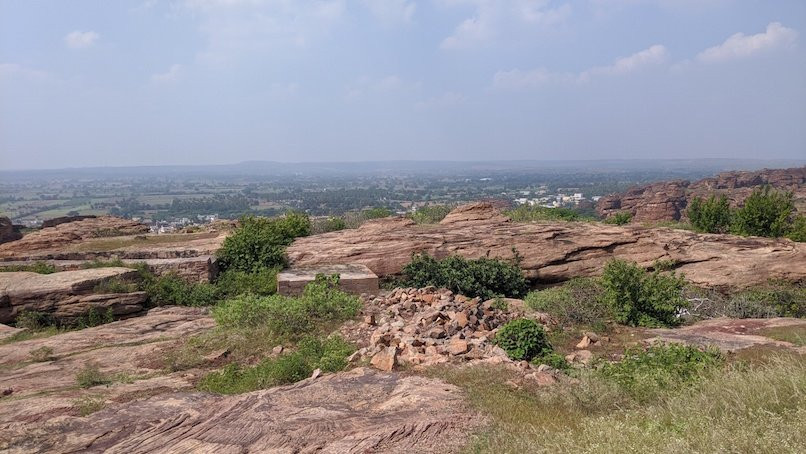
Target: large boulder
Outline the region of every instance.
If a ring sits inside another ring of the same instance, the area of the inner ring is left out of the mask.
[[[714,287],[744,287],[765,282],[770,279],[806,280],[806,244],[785,240],[706,234],[663,228],[622,227],[590,222],[556,222],[516,223],[502,217],[492,205],[486,205],[487,214],[481,214],[482,208],[475,203],[471,211],[466,207],[457,208],[457,213],[473,212],[472,219],[450,214],[441,225],[415,225],[407,220],[393,218],[380,223],[367,223],[358,228],[299,238],[286,250],[292,266],[312,266],[337,263],[356,263],[365,265],[380,277],[399,274],[410,261],[412,253],[425,252],[440,259],[455,254],[468,258],[493,257],[513,259],[513,247],[522,258],[520,265],[529,279],[545,283],[565,281],[574,277],[598,275],[608,260],[618,258],[634,261],[648,268],[657,260],[670,260],[695,284]]]
[[[143,311],[147,295],[143,292],[119,293],[101,293],[94,291],[98,285],[111,279],[132,280],[137,279],[138,271],[128,268],[112,267],[59,272],[51,274],[39,274],[31,272],[0,272],[0,323],[9,323],[15,321],[20,312],[27,311],[48,314],[58,321],[70,322],[88,313],[91,308],[104,313],[111,310],[113,315],[120,317]]]

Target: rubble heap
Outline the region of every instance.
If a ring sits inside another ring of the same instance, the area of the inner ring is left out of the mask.
[[[375,368],[390,371],[397,365],[420,367],[452,361],[463,361],[497,357],[507,361],[506,353],[493,344],[492,340],[499,327],[509,321],[524,315],[523,300],[500,298],[485,301],[456,294],[449,290],[427,287],[422,289],[398,288],[385,295],[374,297],[364,297],[363,321],[346,325],[343,330],[344,336],[361,346],[351,360],[368,359]],[[544,315],[536,314],[543,324],[548,321]]]

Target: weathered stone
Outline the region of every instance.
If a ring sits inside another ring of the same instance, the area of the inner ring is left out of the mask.
[[[452,339],[449,343],[446,349],[449,354],[454,355],[460,355],[469,352],[469,346],[467,341],[459,339]]]
[[[785,240],[705,234],[662,228],[624,227],[594,223],[554,222],[518,223],[495,219],[441,224],[424,229],[400,220],[393,229],[379,229],[376,224],[368,223],[358,228],[297,239],[287,250],[290,260],[295,267],[349,261],[365,265],[379,276],[399,274],[415,252],[424,252],[439,258],[455,254],[470,258],[489,256],[510,259],[514,247],[522,257],[520,265],[529,279],[540,282],[557,282],[577,277],[598,275],[608,260],[618,258],[635,261],[648,268],[657,260],[670,260],[694,284],[713,287],[745,287],[775,279],[795,281],[806,279],[806,244]],[[487,210],[495,211],[490,205]]]
[[[396,347],[387,347],[373,356],[370,363],[374,367],[382,371],[392,371],[395,366],[398,350]]]
[[[302,267],[287,269],[277,275],[277,293],[284,295],[299,295],[306,285],[314,280],[318,274],[330,275],[339,274],[339,287],[344,291],[356,294],[366,293],[375,294],[379,291],[378,276],[365,266],[360,264],[351,264],[349,265],[324,265],[309,267]]]
[[[577,349],[584,349],[588,348],[591,344],[591,339],[587,336],[583,336],[583,337],[579,343],[574,347]]]
[[[11,220],[7,217],[0,217],[0,244],[18,240],[22,238],[22,234],[16,229]]]

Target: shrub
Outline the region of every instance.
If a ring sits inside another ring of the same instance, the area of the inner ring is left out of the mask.
[[[32,350],[29,353],[33,362],[46,362],[55,359],[53,355],[53,348],[46,346],[42,346],[42,347]]]
[[[631,221],[632,217],[631,213],[626,211],[622,211],[614,214],[605,219],[603,223],[622,226],[627,224]]]
[[[275,293],[277,285],[276,280],[278,270],[275,268],[265,268],[259,271],[251,272],[233,270],[229,270],[220,274],[216,282],[216,284],[221,294],[225,296],[236,296],[241,294],[270,295]]]
[[[806,242],[806,216],[802,215],[798,215],[793,221],[789,232],[787,236],[790,239],[797,242]]]
[[[531,360],[532,364],[540,366],[538,365],[544,364],[556,369],[565,370],[570,368],[571,366],[563,356],[554,352],[549,353],[544,353],[543,355],[536,357]]]
[[[15,322],[15,326],[18,328],[22,328],[34,331],[40,330],[46,327],[54,325],[54,323],[51,317],[47,314],[41,312],[24,310],[17,315]]]
[[[707,372],[723,364],[725,357],[716,349],[702,350],[696,347],[678,344],[670,344],[666,345],[658,343],[651,346],[646,351],[636,350],[627,351],[624,358],[616,363],[606,363],[598,370],[598,374],[605,379],[614,383],[625,392],[641,403],[654,399],[658,394],[689,385],[704,377]]]
[[[451,211],[451,207],[444,205],[428,205],[419,208],[413,213],[408,216],[411,219],[418,224],[434,224],[438,223],[447,216],[447,214]]]
[[[107,308],[107,310],[102,312],[97,308],[91,307],[87,312],[87,313],[79,317],[74,324],[77,328],[81,329],[98,326],[109,323],[114,322],[114,315],[111,308]]]
[[[776,314],[781,317],[806,317],[806,286],[781,282],[769,282],[768,284],[752,288],[739,293],[737,297],[743,298],[752,302],[762,303],[770,306],[774,308]]]
[[[521,297],[527,291],[527,283],[518,265],[497,259],[484,258],[469,260],[456,255],[442,260],[435,259],[425,254],[414,254],[410,263],[403,270],[405,285],[412,287],[420,287],[433,286],[447,288],[457,293],[472,297],[479,297],[486,300],[499,296],[512,297]]]
[[[506,324],[500,328],[495,337],[496,344],[504,350],[511,359],[519,361],[524,360],[529,361],[535,358],[552,353],[552,348],[541,325],[530,319],[516,319]]]
[[[222,270],[235,269],[235,270],[256,272],[267,267],[271,268],[286,265],[285,249],[296,237],[309,235],[311,231],[311,224],[309,218],[303,214],[291,212],[282,217],[274,219],[246,216],[241,218],[240,225],[230,236],[226,238],[217,254]]]
[[[84,388],[89,388],[95,386],[112,383],[111,379],[101,372],[98,366],[94,364],[87,364],[76,374],[76,381],[79,387]]]
[[[595,219],[588,216],[584,216],[577,212],[571,209],[562,207],[554,208],[538,206],[525,205],[521,205],[516,208],[503,213],[515,222],[549,221],[553,220],[570,221],[588,221]]]
[[[341,291],[337,287],[338,278],[318,276],[315,281],[306,286],[301,297],[287,297],[279,295],[260,297],[253,295],[245,295],[225,301],[214,308],[213,317],[220,326],[231,328],[251,328],[263,326],[278,336],[297,337],[312,332],[316,327],[328,322],[345,320],[351,318],[357,314],[361,304],[358,298]]]
[[[687,215],[690,221],[698,231],[710,233],[724,233],[730,231],[731,221],[731,209],[727,198],[724,194],[717,198],[714,194],[707,199],[703,199],[699,197],[695,197],[691,202],[687,210]]]
[[[526,305],[535,310],[548,313],[564,326],[581,324],[588,325],[595,324],[612,317],[611,312],[602,295],[604,290],[601,284],[597,279],[589,278],[574,278],[560,286],[550,288],[539,291],[530,292],[525,299]]]
[[[218,289],[215,285],[208,283],[195,283],[187,282],[176,274],[171,273],[159,276],[148,275],[144,278],[143,287],[147,293],[150,304],[157,306],[168,305],[195,306],[205,306],[215,304],[220,297],[220,293]]]
[[[247,392],[295,382],[309,377],[316,368],[320,369],[324,372],[337,372],[345,369],[347,365],[347,357],[355,350],[353,346],[346,342],[341,338],[336,336],[321,340],[309,337],[300,341],[297,350],[282,355],[278,357],[265,359],[256,366],[245,368],[235,364],[230,364],[220,371],[209,373],[199,383],[198,388],[205,391],[226,394],[234,394]]]
[[[756,189],[744,202],[743,206],[734,213],[733,231],[742,235],[747,235],[773,237],[780,237],[785,235],[789,232],[792,213],[794,212],[793,194],[789,192],[781,192],[772,190],[769,185],[761,189]]]
[[[367,220],[385,218],[390,216],[393,214],[392,211],[385,207],[376,207],[364,210],[361,213],[363,218]]]
[[[687,302],[682,295],[685,284],[684,278],[673,273],[667,274],[657,270],[651,273],[647,273],[635,264],[615,259],[607,263],[604,269],[602,281],[605,290],[604,298],[613,311],[616,321],[625,324],[650,327],[663,326],[672,326],[680,323],[677,314],[679,309],[687,306]]]
[[[83,263],[81,266],[82,269],[104,268],[111,267],[132,267],[125,263],[120,259],[102,260],[97,259],[87,262]]]

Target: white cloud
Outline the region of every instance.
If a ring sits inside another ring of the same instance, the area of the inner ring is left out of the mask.
[[[406,0],[363,0],[364,4],[377,19],[386,24],[407,23],[411,22],[415,13],[417,4],[412,1]]]
[[[611,65],[594,67],[576,74],[552,72],[545,68],[538,68],[530,70],[523,70],[517,69],[496,72],[493,77],[493,88],[497,89],[518,90],[524,90],[535,89],[550,83],[586,83],[596,76],[615,76],[624,75],[635,72],[647,67],[662,65],[668,61],[669,53],[663,45],[654,45],[646,49],[625,57],[618,58]]]
[[[346,0],[197,0],[184,0],[181,4],[184,11],[198,17],[201,33],[207,37],[207,46],[199,55],[200,60],[208,63],[225,65],[232,60],[248,55],[263,54],[289,48],[304,48],[323,39],[335,25],[339,23],[346,13]]]
[[[173,82],[179,79],[183,71],[182,65],[178,64],[174,64],[165,72],[152,75],[151,78],[152,82],[159,83],[166,83]]]
[[[64,37],[64,41],[68,48],[73,49],[84,49],[93,46],[100,37],[100,35],[93,31],[74,31],[69,33]]]
[[[49,77],[48,73],[38,70],[33,69],[14,63],[0,63],[0,79],[9,78],[20,78],[41,80]]]
[[[620,75],[630,73],[639,70],[648,66],[663,64],[668,60],[669,54],[666,48],[661,45],[654,45],[646,49],[626,57],[619,58],[611,65],[592,68],[581,73],[579,77],[582,81],[588,80],[591,76],[598,75]]]
[[[712,63],[735,59],[745,58],[774,50],[793,46],[797,40],[798,32],[777,22],[773,22],[768,25],[765,32],[748,36],[741,33],[737,33],[731,36],[722,44],[709,48],[697,55],[697,60],[706,63]]]
[[[522,71],[524,70],[515,69],[508,71],[498,71],[493,78],[493,87],[497,89],[510,89],[514,90],[531,89],[537,88],[555,79],[555,75],[544,68],[537,68],[537,69]]]
[[[571,14],[571,8],[569,4],[565,3],[555,7],[550,6],[550,0],[440,0],[444,6],[473,6],[475,10],[473,16],[464,20],[454,29],[453,33],[441,42],[440,48],[448,50],[469,48],[486,45],[510,29],[525,27],[532,29],[536,26],[547,26],[559,23],[565,20]]]

